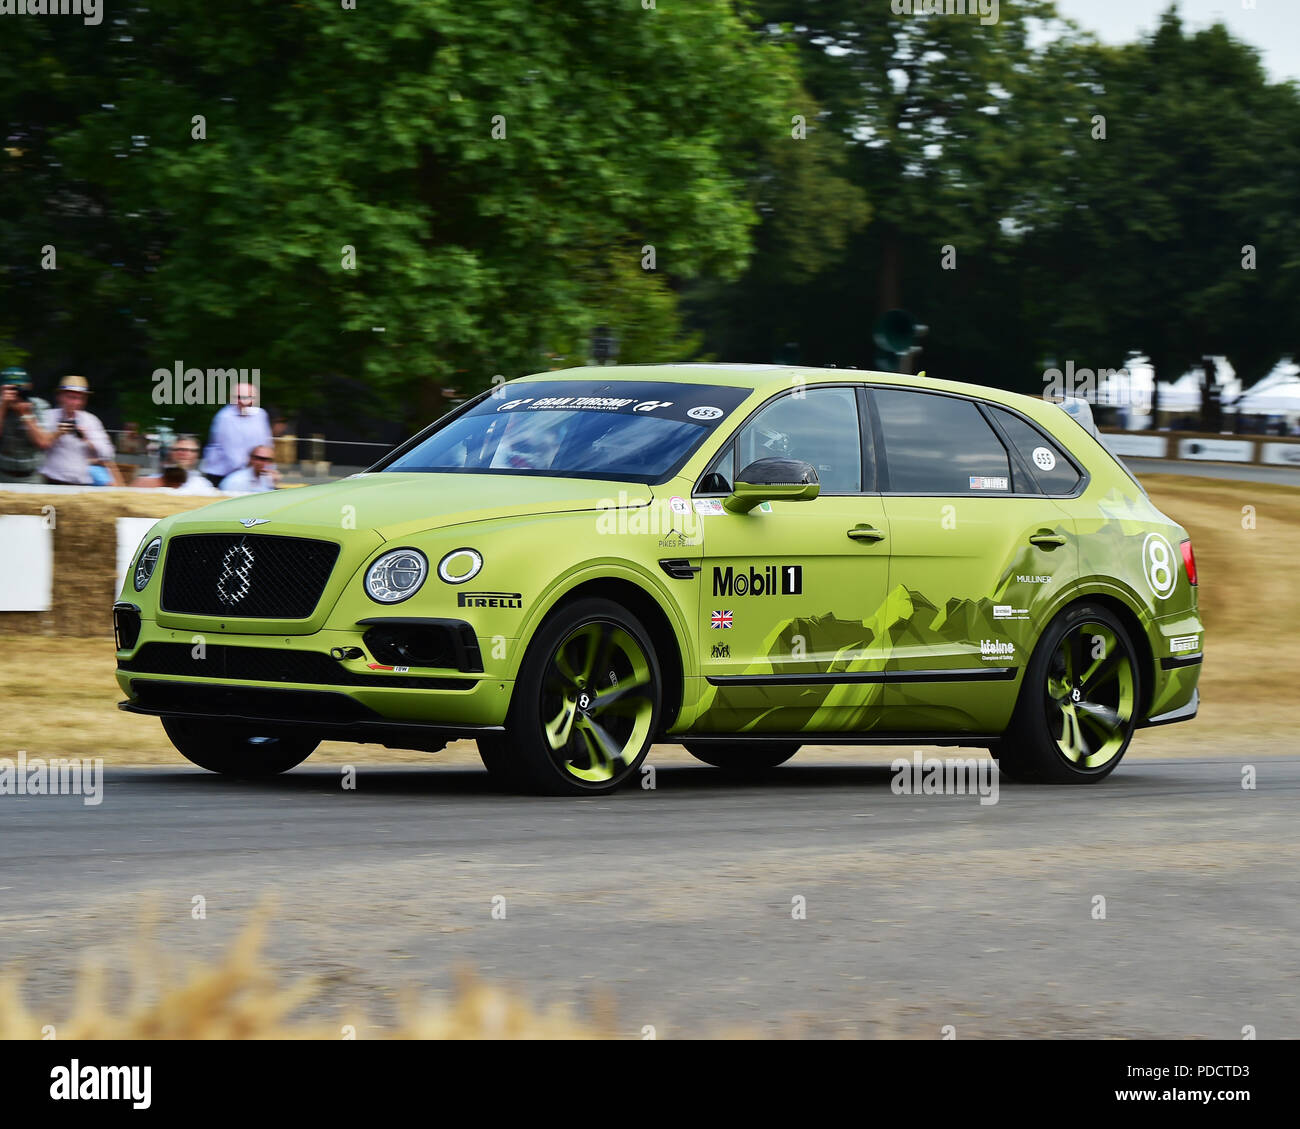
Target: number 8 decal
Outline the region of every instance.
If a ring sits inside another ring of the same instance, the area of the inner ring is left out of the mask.
[[[1158,599],[1164,599],[1171,595],[1177,584],[1177,574],[1174,563],[1175,559],[1174,553],[1169,541],[1159,534],[1153,533],[1147,536],[1144,543],[1143,554],[1146,578],[1151,589]]]

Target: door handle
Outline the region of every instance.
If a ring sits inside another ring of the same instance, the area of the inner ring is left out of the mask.
[[[1064,535],[1048,533],[1037,533],[1029,537],[1029,542],[1034,545],[1041,547],[1050,551],[1067,543],[1067,539]]]
[[[858,526],[848,530],[846,535],[850,538],[858,541],[875,542],[884,541],[886,534],[872,527],[866,526]]]

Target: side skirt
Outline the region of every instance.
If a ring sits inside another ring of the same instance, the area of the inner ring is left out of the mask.
[[[780,743],[805,745],[809,744],[879,746],[910,744],[959,747],[981,747],[998,744],[1001,735],[975,734],[921,734],[900,732],[866,735],[859,733],[817,732],[779,734],[771,733],[752,734],[743,732],[728,734],[715,732],[666,735],[661,740],[666,743],[733,744],[739,741],[751,742],[757,745]]]

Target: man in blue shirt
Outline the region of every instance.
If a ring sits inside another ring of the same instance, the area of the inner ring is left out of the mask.
[[[258,446],[273,447],[269,417],[264,409],[256,405],[256,390],[253,384],[238,384],[235,389],[235,402],[224,406],[216,413],[210,431],[209,440],[200,469],[214,485],[220,487],[223,479],[249,465],[251,452]]]

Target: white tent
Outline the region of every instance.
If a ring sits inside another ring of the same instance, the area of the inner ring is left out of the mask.
[[[1145,425],[1151,410],[1151,397],[1154,375],[1148,358],[1140,354],[1131,353],[1120,370],[1098,378],[1096,393],[1097,405],[1120,408],[1122,416],[1129,428],[1139,428]]]
[[[1233,406],[1239,415],[1300,413],[1300,366],[1288,357],[1279,362],[1271,372],[1238,398]]]
[[[1203,367],[1198,365],[1187,371],[1177,380],[1161,388],[1159,404],[1162,411],[1199,411],[1201,406],[1202,388],[1205,376]],[[1226,357],[1218,356],[1212,358],[1216,367],[1216,380],[1220,388],[1220,400],[1225,403],[1230,402],[1240,394],[1240,382]]]
[[[1126,409],[1127,426],[1136,430],[1149,425],[1153,404],[1155,373],[1148,357],[1139,353],[1130,353],[1121,369],[1100,379],[1097,388],[1097,404]],[[1159,407],[1161,411],[1190,412],[1200,410],[1204,369],[1198,364],[1171,383],[1162,383],[1159,389]],[[1240,392],[1240,383],[1227,357],[1213,357],[1223,402],[1230,402]]]
[[[1289,383],[1279,383],[1261,391],[1253,389],[1239,399],[1235,407],[1238,415],[1263,415],[1300,414],[1300,379]]]

